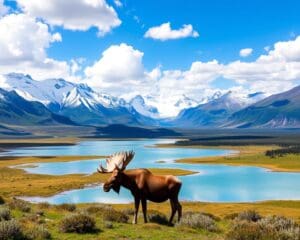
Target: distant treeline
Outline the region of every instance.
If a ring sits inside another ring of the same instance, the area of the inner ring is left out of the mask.
[[[288,154],[300,154],[300,145],[296,145],[298,146],[292,146],[279,149],[271,150],[266,151],[265,155],[270,157],[274,157],[281,156]]]

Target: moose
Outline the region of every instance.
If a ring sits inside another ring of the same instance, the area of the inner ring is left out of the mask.
[[[103,186],[103,191],[108,192],[112,189],[118,194],[121,186],[130,190],[134,198],[135,208],[133,221],[133,225],[137,223],[137,219],[140,201],[142,205],[143,214],[145,223],[147,223],[147,200],[159,203],[163,202],[169,199],[171,207],[171,215],[168,223],[171,224],[175,214],[178,210],[178,220],[179,222],[182,215],[182,207],[178,200],[178,196],[181,188],[182,183],[177,177],[170,175],[161,176],[153,175],[148,169],[139,169],[125,170],[126,167],[133,158],[135,154],[133,151],[116,153],[106,159],[106,169],[100,164],[97,170],[100,173],[111,173],[111,175]]]

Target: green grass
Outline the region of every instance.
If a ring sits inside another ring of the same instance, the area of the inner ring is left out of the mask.
[[[225,216],[235,212],[237,213],[250,209],[255,210],[263,216],[276,214],[286,216],[300,222],[300,201],[267,201],[267,202],[238,204],[230,203],[222,204],[191,202],[183,202],[183,212],[191,211],[204,212],[212,214],[220,219],[216,223],[220,231],[214,233],[199,229],[194,229],[187,227],[176,227],[153,223],[144,224],[141,213],[139,214],[138,225],[131,225],[132,215],[127,223],[122,223],[112,222],[112,229],[106,228],[105,223],[100,215],[95,214],[91,214],[96,220],[96,226],[98,230],[96,233],[90,234],[63,233],[59,231],[59,223],[65,216],[72,213],[65,210],[57,209],[54,205],[47,208],[43,208],[38,204],[31,204],[31,213],[24,213],[17,210],[12,210],[12,215],[21,222],[24,228],[39,224],[28,219],[38,211],[43,211],[44,215],[39,218],[44,221],[43,225],[50,231],[53,239],[59,239],[63,240],[68,239],[76,240],[91,239],[215,239],[213,240],[222,239],[233,223],[229,220],[225,220]],[[169,217],[170,211],[169,203],[163,203],[161,204],[149,204],[149,210],[156,210]],[[125,204],[121,205],[112,205],[115,210],[120,211],[133,207],[133,204]],[[96,204],[77,204],[76,212],[84,211],[86,208]]]

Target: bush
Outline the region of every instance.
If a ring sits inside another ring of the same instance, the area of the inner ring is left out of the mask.
[[[115,210],[111,206],[102,204],[97,204],[99,205],[93,205],[86,208],[86,212],[87,212],[90,214],[95,214],[102,217],[104,221],[112,222],[127,223],[129,219],[128,215],[123,212]]]
[[[5,202],[2,196],[0,196],[0,205],[5,203]]]
[[[256,222],[246,220],[240,221],[235,221],[229,232],[227,233],[226,238],[232,240],[274,240],[300,240],[300,227],[293,221],[284,217],[272,216],[271,217],[267,217],[260,220]]]
[[[211,232],[215,232],[218,231],[218,228],[214,220],[210,217],[201,213],[197,213],[187,212],[188,213],[184,214],[179,223],[176,224],[176,226],[183,226],[192,228],[197,229],[203,229]]]
[[[7,221],[11,219],[11,214],[9,209],[5,207],[0,207],[0,221]]]
[[[165,225],[168,224],[168,220],[167,218],[164,214],[157,211],[150,211],[149,210],[148,215],[149,222],[151,222]]]
[[[74,204],[62,203],[64,204],[57,205],[56,208],[59,209],[71,212],[74,212],[76,209],[76,205]]]
[[[226,239],[231,240],[260,240],[262,239],[262,235],[260,227],[258,223],[247,221],[239,221],[235,222],[229,231],[226,235]]]
[[[31,211],[31,207],[29,203],[23,200],[18,199],[14,198],[9,204],[10,208],[15,209],[17,209],[23,212],[29,212]]]
[[[75,214],[65,217],[60,223],[60,231],[64,232],[65,233],[75,232],[78,233],[86,233],[95,232],[95,222],[94,218],[93,218],[88,215],[84,213],[77,213],[79,214]]]
[[[123,212],[117,211],[111,208],[112,209],[107,209],[105,210],[101,213],[104,221],[118,222],[121,223],[127,223],[129,219],[129,217],[125,214]]]
[[[260,224],[263,226],[269,225],[271,226],[278,231],[286,230],[297,227],[298,225],[292,220],[282,216],[269,216],[265,218],[263,218],[260,222]]]
[[[259,221],[261,218],[261,216],[256,211],[252,210],[248,210],[240,213],[239,214],[237,218],[242,221],[243,220],[255,222]]]
[[[122,212],[127,215],[129,216],[133,216],[135,211],[133,210],[135,209],[129,208],[125,208],[127,209],[123,209]]]
[[[289,240],[300,239],[300,226],[292,220],[281,216],[270,216],[261,220],[259,223],[263,231],[263,234],[266,235],[266,233],[265,229],[271,230],[271,231],[276,233],[277,238],[280,239]]]
[[[38,240],[50,239],[51,238],[51,234],[49,232],[44,226],[40,225],[39,225],[31,228],[26,231],[25,235],[27,239]]]
[[[98,205],[94,205],[87,207],[85,211],[89,213],[90,214],[100,214],[100,215],[107,211],[113,211],[113,208],[111,206],[102,204],[96,204]]]
[[[23,234],[21,230],[21,228],[19,224],[16,220],[10,220],[8,221],[1,221],[0,224],[0,240],[15,240],[24,239]]]
[[[32,223],[42,224],[46,222],[45,221],[43,218],[42,219],[40,215],[36,214],[28,214],[21,219],[22,222],[26,222],[28,221]]]

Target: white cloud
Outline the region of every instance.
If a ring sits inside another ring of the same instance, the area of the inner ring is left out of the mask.
[[[241,49],[239,53],[240,56],[242,57],[246,57],[251,55],[253,51],[253,49],[251,48],[243,48],[245,49]]]
[[[123,43],[119,45],[113,45],[111,46],[103,52],[101,58],[91,66],[85,69],[85,74],[90,85],[100,89],[105,90],[117,95],[129,93],[130,91],[134,91],[145,79],[144,67],[142,61],[143,56],[143,52],[135,49],[133,47]]]
[[[128,98],[138,94],[145,96],[150,96],[148,102],[157,107],[163,116],[175,116],[178,112],[178,108],[173,107],[178,99],[185,95],[194,99],[199,100],[211,95],[218,90],[213,86],[212,82],[220,77],[232,80],[237,83],[233,90],[245,93],[250,92],[262,91],[268,94],[273,94],[294,87],[300,78],[300,36],[294,40],[283,42],[278,42],[274,44],[267,54],[262,55],[252,62],[235,61],[227,64],[221,64],[216,60],[206,62],[198,61],[192,63],[189,69],[185,70],[176,69],[170,70],[163,70],[161,66],[157,67],[150,71],[146,70],[143,65],[143,52],[135,49],[131,46],[124,44],[116,45],[112,46],[103,52],[102,57],[92,66],[86,69],[87,82],[95,86],[101,91],[106,91],[114,95]]]
[[[52,35],[51,42],[62,42],[62,38],[61,34],[57,32],[58,33],[55,33]]]
[[[50,33],[47,25],[25,14],[10,14],[0,18],[0,64],[0,73],[21,72],[28,74],[32,74],[35,78],[39,79],[51,77],[68,77],[69,68],[67,63],[62,61],[57,61],[48,57],[46,51],[46,50],[53,42],[62,40],[60,34],[56,33],[52,34]]]
[[[190,24],[183,25],[180,29],[175,30],[171,29],[170,21],[166,23],[164,23],[159,26],[152,27],[148,29],[144,36],[146,38],[152,38],[158,40],[164,41],[167,40],[183,38],[190,37],[195,37],[193,38],[199,37],[199,33],[197,31],[193,30],[193,26]]]
[[[107,4],[105,0],[49,0],[45,1],[37,0],[17,0],[18,3],[23,11],[35,17],[41,18],[51,25],[56,26],[62,26],[66,29],[73,30],[79,30],[83,31],[87,30],[92,27],[98,28],[99,35],[101,36],[111,31],[112,28],[119,26],[121,22],[113,8]]]
[[[274,44],[273,50],[270,50],[267,55],[262,55],[252,62],[245,62],[237,61],[229,63],[226,68],[224,72],[224,77],[238,81],[249,82],[253,84],[256,81],[265,81],[267,86],[269,81],[294,81],[300,78],[300,36],[294,40],[282,42],[278,42]]]
[[[9,8],[8,7],[4,5],[4,0],[0,0],[0,17],[4,15],[8,12]]]

